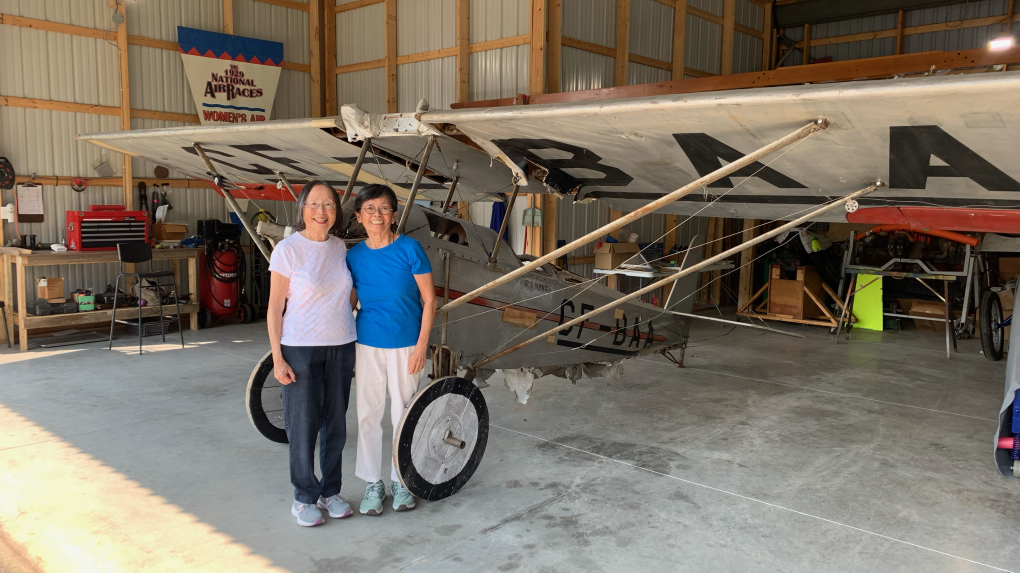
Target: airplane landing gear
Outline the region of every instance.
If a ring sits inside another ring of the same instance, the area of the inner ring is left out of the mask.
[[[394,447],[393,458],[402,484],[416,497],[432,501],[443,499],[452,495],[465,485],[479,466],[487,443],[489,422],[487,407],[481,392],[471,381],[455,376],[448,376],[429,383],[412,398],[398,427]]]

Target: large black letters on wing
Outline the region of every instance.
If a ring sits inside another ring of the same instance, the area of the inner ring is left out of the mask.
[[[745,154],[704,133],[678,133],[673,136],[695,168],[700,176],[705,176],[721,168],[723,160],[731,163],[742,158]],[[778,188],[806,188],[806,186],[779,172],[756,161],[732,173],[731,176],[740,177],[756,177],[765,181]],[[728,176],[707,185],[711,188],[732,188],[733,184]]]
[[[1020,183],[1003,172],[938,126],[890,126],[889,169],[889,188],[900,189],[925,189],[928,177],[965,177],[971,179],[989,191],[1020,191]],[[943,161],[947,165],[931,165],[932,155]]]
[[[602,158],[587,149],[549,139],[537,139],[515,138],[513,139],[492,140],[509,159],[526,172],[526,163],[530,161],[548,170],[544,184],[561,193],[571,193],[586,185],[611,186],[627,186],[633,179],[630,175],[615,167],[599,163]],[[574,177],[562,170],[569,168],[582,168],[602,173],[605,177],[597,178]],[[546,159],[533,152],[541,149],[555,149],[573,154],[570,158],[554,159]]]

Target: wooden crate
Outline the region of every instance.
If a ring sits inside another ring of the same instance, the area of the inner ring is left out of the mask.
[[[770,279],[768,305],[768,313],[779,316],[792,318],[800,320],[812,319],[824,316],[823,310],[814,302],[808,293],[813,294],[815,299],[820,301],[824,300],[825,293],[822,286],[822,280],[813,266],[805,266],[797,267],[796,280],[784,279],[779,265],[771,265],[770,270]]]
[[[770,281],[737,309],[737,315],[755,318],[836,327],[838,320],[823,306],[826,293],[835,300],[838,307],[842,310],[844,302],[824,283],[813,266],[802,266],[797,268],[796,279],[784,279],[779,265],[771,265],[770,270]],[[769,296],[755,307],[753,304],[767,291]],[[851,315],[846,319],[856,323],[856,318]]]

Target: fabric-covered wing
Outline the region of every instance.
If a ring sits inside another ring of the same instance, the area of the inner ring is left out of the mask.
[[[282,120],[230,126],[211,126],[142,130],[83,135],[79,138],[115,151],[147,159],[199,179],[210,181],[212,177],[192,145],[199,142],[222,176],[245,189],[234,192],[235,196],[255,199],[292,200],[288,192],[276,188],[280,171],[297,187],[307,180],[322,179],[341,191],[347,185],[363,143],[349,143],[343,132],[344,124],[338,117],[296,120]],[[500,162],[493,163],[484,152],[446,136],[440,136],[438,148],[431,156],[428,171],[422,181],[418,199],[441,201],[446,198],[455,167],[460,176],[454,201],[498,200],[495,193],[505,190],[512,182],[512,171]],[[368,183],[389,184],[401,198],[407,198],[425,145],[424,137],[409,135],[405,137],[385,139],[387,146],[374,145],[367,154],[355,188]]]
[[[828,118],[830,127],[673,204],[661,212],[720,217],[782,219],[881,179],[889,186],[860,201],[861,207],[902,206],[1012,210],[1020,209],[1020,166],[1015,157],[1020,144],[1020,72],[993,73],[751,89],[573,103],[426,112],[419,119],[433,125],[452,124],[486,150],[496,149],[523,168],[548,171],[543,184],[581,200],[598,198],[623,211],[633,210],[787,134],[817,118]],[[846,221],[846,212],[833,211],[824,221]]]

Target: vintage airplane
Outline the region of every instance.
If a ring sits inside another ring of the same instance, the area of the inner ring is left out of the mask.
[[[239,214],[236,198],[280,200],[296,198],[300,180],[323,179],[343,189],[344,239],[353,244],[365,237],[352,216],[351,194],[360,183],[389,184],[403,201],[397,229],[419,240],[431,259],[437,295],[443,300],[433,337],[433,377],[409,404],[394,441],[394,458],[406,487],[423,499],[442,499],[462,488],[480,463],[488,432],[487,410],[478,387],[498,368],[520,401],[526,400],[535,376],[553,374],[576,380],[583,375],[618,376],[620,359],[655,352],[684,351],[689,330],[697,272],[712,268],[734,254],[811,220],[914,224],[963,231],[1020,232],[1020,164],[1014,160],[1020,144],[1020,71],[751,89],[560,104],[432,111],[424,104],[413,114],[372,114],[344,105],[340,117],[124,132],[79,136],[93,143],[162,164],[189,176],[210,181]],[[558,258],[651,212],[784,220],[791,222],[721,254],[700,261],[700,248],[689,248],[680,268],[658,271],[658,281],[625,295],[552,265]],[[518,257],[490,230],[446,214],[452,201],[500,200],[496,194],[512,188],[507,201],[512,204],[522,187],[569,201],[601,200],[630,213],[533,261]],[[279,394],[268,352],[249,379],[246,401],[251,421],[266,438],[285,442]],[[268,260],[270,246],[288,231],[263,223],[258,232],[240,219]],[[676,282],[663,309],[637,300],[642,295]],[[443,203],[437,210],[417,205],[421,199]]]

